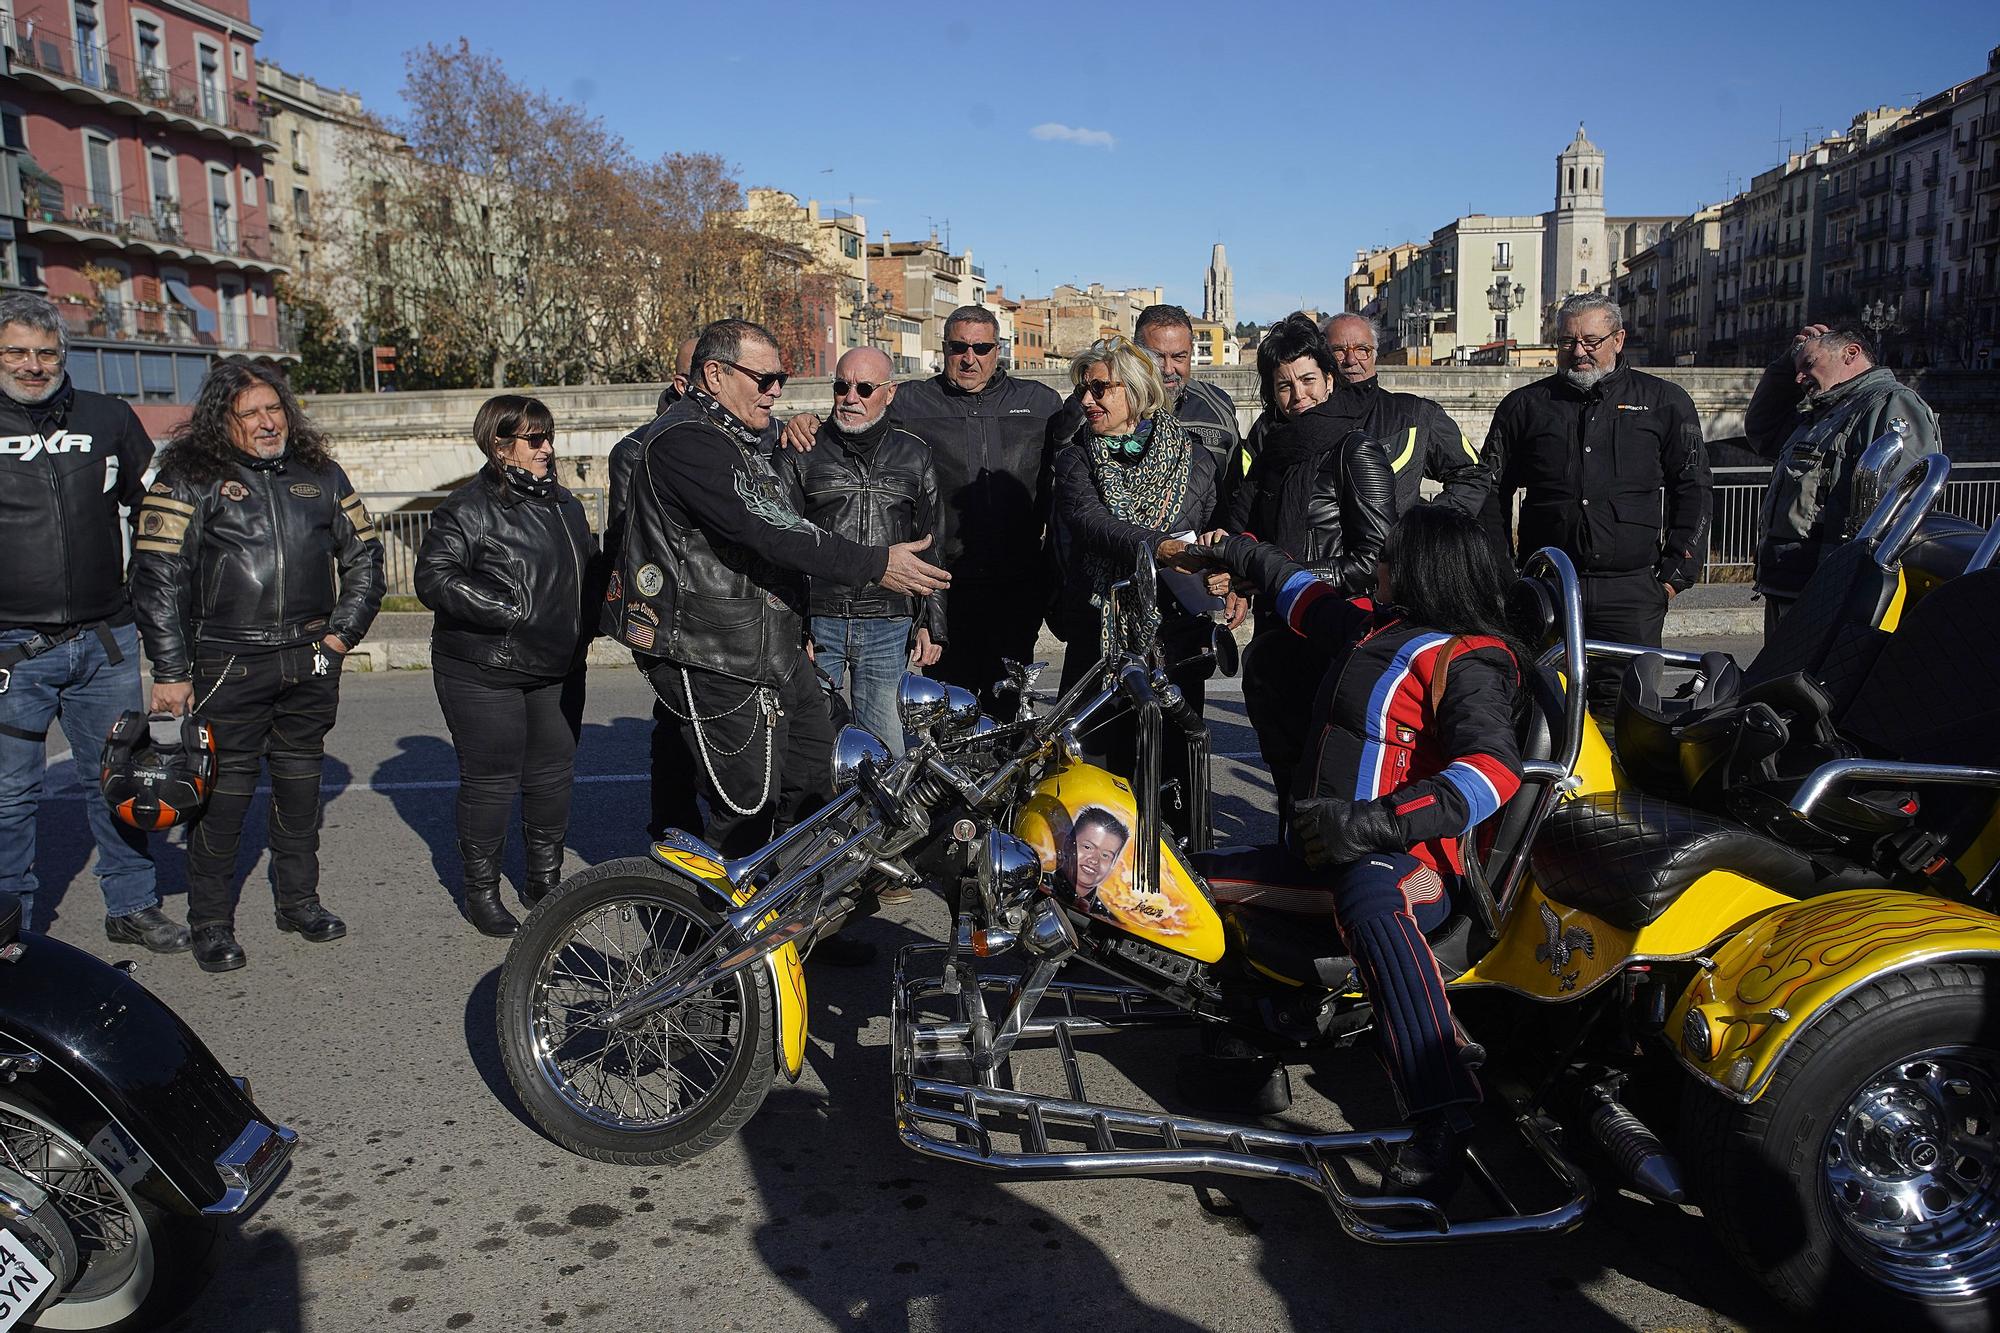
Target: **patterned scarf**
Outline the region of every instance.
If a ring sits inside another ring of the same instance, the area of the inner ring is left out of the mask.
[[[686,396],[700,407],[713,423],[730,435],[745,448],[754,453],[759,452],[762,440],[762,433],[752,429],[704,389],[691,385]]]
[[[1179,519],[1193,478],[1189,436],[1174,416],[1164,412],[1142,422],[1132,436],[1090,438],[1087,445],[1093,482],[1102,501],[1115,519],[1155,530],[1167,529]],[[1108,657],[1115,647],[1115,631],[1110,614],[1109,587],[1131,575],[1134,555],[1085,550],[1085,573],[1092,591],[1091,604],[1099,609],[1099,650]],[[1137,462],[1121,461],[1136,454]]]

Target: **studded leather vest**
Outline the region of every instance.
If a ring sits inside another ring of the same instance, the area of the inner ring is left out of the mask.
[[[608,592],[617,639],[641,654],[775,688],[788,679],[800,661],[806,601],[804,579],[772,564],[747,545],[715,539],[680,507],[664,502],[643,457],[633,475],[629,523],[616,575]],[[746,505],[793,508],[786,491],[767,459],[732,441],[737,458],[731,482]],[[721,434],[690,401],[670,408],[671,421],[655,435],[648,449],[673,451],[688,431]]]

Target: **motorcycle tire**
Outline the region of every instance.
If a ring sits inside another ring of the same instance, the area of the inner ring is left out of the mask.
[[[699,892],[646,858],[630,858],[594,866],[572,877],[536,906],[514,938],[501,971],[497,1009],[499,1047],[511,1085],[537,1126],[565,1149],[596,1160],[633,1165],[684,1162],[730,1138],[758,1110],[774,1078],[775,1004],[768,967],[756,964],[668,1010],[647,1016],[613,1036],[560,1030],[558,1019],[607,1004],[662,974],[720,923],[720,916]],[[700,1094],[687,1102],[679,1099],[690,1085]],[[565,999],[571,991],[600,993]]]
[[[1725,1249],[1789,1309],[1842,1327],[1865,1321],[1889,1327],[1990,1328],[1992,1300],[2000,1287],[2000,1159],[1991,1152],[2000,1133],[2000,1050],[1989,1007],[1995,998],[1992,978],[1975,965],[1940,963],[1871,979],[1819,1015],[1784,1051],[1762,1097],[1746,1106],[1691,1082],[1682,1103],[1684,1145],[1698,1201]],[[1920,1202],[1924,1216],[1910,1216],[1908,1199]]]
[[[60,1301],[41,1311],[32,1328],[126,1333],[163,1326],[188,1306],[207,1283],[220,1256],[221,1220],[174,1209],[146,1196],[146,1180],[135,1190],[120,1179],[121,1167],[94,1146],[105,1139],[109,1121],[67,1125],[11,1088],[0,1092],[0,1151],[10,1168],[32,1178],[51,1194],[78,1247],[79,1271]]]

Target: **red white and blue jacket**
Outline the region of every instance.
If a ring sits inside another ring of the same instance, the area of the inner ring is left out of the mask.
[[[1406,837],[1409,853],[1442,873],[1462,873],[1460,841],[1513,797],[1520,784],[1520,759],[1513,718],[1520,673],[1513,656],[1501,639],[1453,635],[1412,623],[1395,607],[1376,608],[1367,598],[1344,599],[1336,587],[1286,557],[1281,549],[1240,536],[1227,539],[1221,552],[1233,572],[1257,585],[1292,629],[1331,657],[1310,710],[1310,740],[1293,782],[1299,797],[1339,797],[1354,801],[1381,799]],[[1444,689],[1433,710],[1433,678],[1449,653]]]

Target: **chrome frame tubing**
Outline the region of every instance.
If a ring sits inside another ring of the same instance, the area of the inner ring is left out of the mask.
[[[1789,804],[1790,811],[1802,818],[1809,817],[1814,809],[1843,785],[1854,781],[1889,780],[1922,784],[1940,784],[2000,787],[2000,768],[1855,759],[1833,760],[1819,767],[1798,787]]]
[[[1852,500],[1855,511],[1864,511],[1870,519],[1884,497],[1883,473],[1896,463],[1906,449],[1909,424],[1899,417],[1891,419],[1884,434],[1872,441],[1860,454],[1853,469]]]
[[[1504,917],[1526,874],[1528,851],[1561,792],[1574,780],[1588,718],[1584,683],[1587,660],[1583,630],[1580,586],[1572,561],[1558,549],[1547,546],[1533,553],[1522,565],[1522,577],[1549,576],[1555,583],[1561,620],[1562,641],[1540,657],[1538,666],[1561,664],[1564,676],[1564,735],[1553,760],[1524,762],[1523,777],[1540,782],[1535,807],[1519,842],[1511,852],[1496,881],[1487,888],[1496,920]]]
[[[1942,491],[1951,466],[1948,457],[1939,451],[1921,458],[1899,478],[1895,487],[1879,501],[1855,533],[1855,539],[1875,544],[1877,563],[1886,570],[1895,567],[1922,519],[1928,514]]]
[[[1985,534],[1969,559],[1963,572],[1968,574],[1987,568],[2000,552],[2000,521],[1996,521]]]

